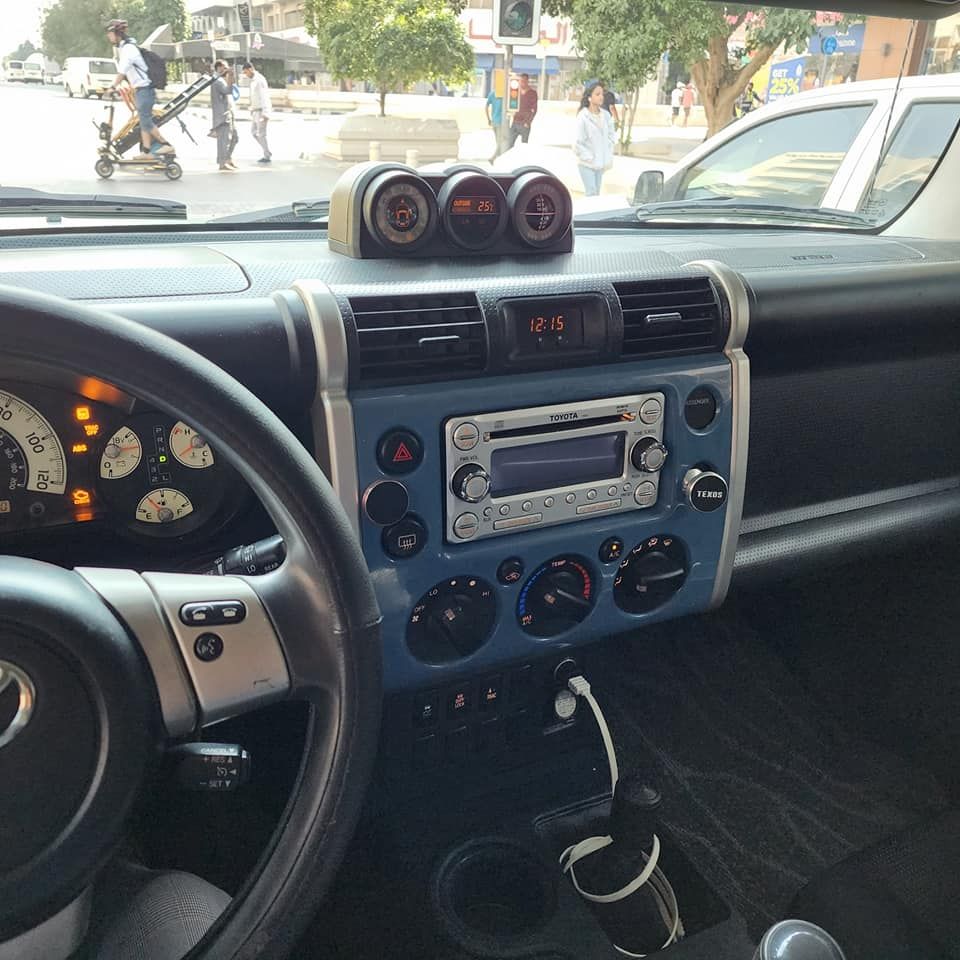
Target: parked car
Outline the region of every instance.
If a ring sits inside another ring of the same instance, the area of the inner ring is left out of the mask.
[[[960,121],[960,74],[903,78],[898,88],[895,78],[826,87],[788,97],[766,105],[737,120],[699,146],[670,169],[645,171],[637,180],[633,203],[728,198],[761,201],[800,207],[816,206],[864,213],[880,221],[895,215],[911,200],[935,167]]]
[[[38,83],[43,83],[43,69],[41,64],[29,61],[12,60],[8,62],[5,73],[7,81],[11,82]]]
[[[62,81],[66,92],[69,97],[76,95],[86,98],[94,95],[100,98],[109,90],[117,74],[117,65],[113,60],[106,58],[84,57],[70,57],[65,60],[63,67]]]

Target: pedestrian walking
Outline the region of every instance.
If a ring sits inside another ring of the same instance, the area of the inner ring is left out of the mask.
[[[739,115],[743,116],[749,113],[757,106],[763,104],[763,98],[755,91],[753,81],[750,81],[738,100]]]
[[[248,62],[243,65],[242,71],[249,81],[249,105],[252,135],[263,151],[263,155],[257,162],[261,164],[269,164],[272,158],[267,139],[267,128],[272,112],[272,104],[266,79],[263,75],[256,70],[252,63]]]
[[[214,70],[217,76],[211,87],[212,124],[211,135],[217,139],[217,162],[220,171],[230,171],[239,169],[231,158],[238,139],[235,127],[233,108],[233,73],[224,61],[218,59],[214,64]]]
[[[493,157],[494,159],[501,151],[501,128],[503,112],[503,98],[497,95],[494,89],[491,89],[487,96],[485,104],[485,111],[487,122],[494,132],[494,139],[495,143]]]
[[[147,63],[134,39],[127,35],[128,24],[126,20],[112,19],[106,26],[107,39],[117,50],[118,71],[111,88],[115,91],[125,80],[133,90],[134,99],[139,121],[142,150],[139,159],[150,159],[153,151],[159,154],[174,154],[174,148],[162,135],[154,120],[153,109],[156,102],[156,92],[150,77]]]
[[[671,110],[671,126],[675,126],[679,118],[684,89],[684,81],[678,80],[675,87],[671,92],[670,96]]]
[[[691,109],[694,103],[694,89],[692,83],[688,81],[685,85],[682,94],[682,104],[684,116],[683,126],[687,128]]]
[[[513,117],[510,129],[509,149],[514,146],[519,137],[524,143],[528,142],[532,123],[538,109],[538,95],[536,90],[529,85],[529,74],[524,73],[520,76],[518,95],[518,108]]]
[[[587,88],[581,101],[581,108],[578,113],[574,149],[586,197],[600,195],[603,173],[613,166],[615,132],[612,115],[603,109],[604,89],[601,83],[594,83]]]

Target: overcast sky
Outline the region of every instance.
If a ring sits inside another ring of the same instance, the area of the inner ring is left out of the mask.
[[[0,0],[0,56],[4,56],[11,52],[26,38],[39,46],[41,13],[47,4],[44,0]]]

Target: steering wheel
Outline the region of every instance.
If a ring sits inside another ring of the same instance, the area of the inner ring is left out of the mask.
[[[285,540],[286,560],[272,573],[256,577],[213,577],[98,568],[71,570],[25,558],[0,556],[0,670],[20,686],[19,730],[0,730],[0,943],[36,926],[77,900],[116,850],[129,812],[149,766],[167,741],[207,723],[282,699],[306,702],[310,715],[301,767],[283,816],[253,875],[191,955],[209,960],[285,955],[293,947],[338,868],[357,821],[376,752],[381,702],[379,611],[360,546],[331,487],[307,452],[272,412],[220,368],[168,337],[106,311],[0,286],[0,341],[4,357],[102,379],[200,430],[252,488]],[[244,621],[218,629],[223,649],[198,642],[199,631],[178,618],[184,603],[241,600],[247,609]]]

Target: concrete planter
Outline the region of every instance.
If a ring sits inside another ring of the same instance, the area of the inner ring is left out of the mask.
[[[375,115],[355,113],[333,118],[325,129],[321,145],[321,152],[325,157],[348,162],[364,161],[370,158],[370,143],[379,143],[381,160],[405,161],[408,149],[414,147],[418,150],[420,163],[441,161],[458,156],[460,132],[456,120],[449,118],[417,119],[395,116],[380,117]]]

